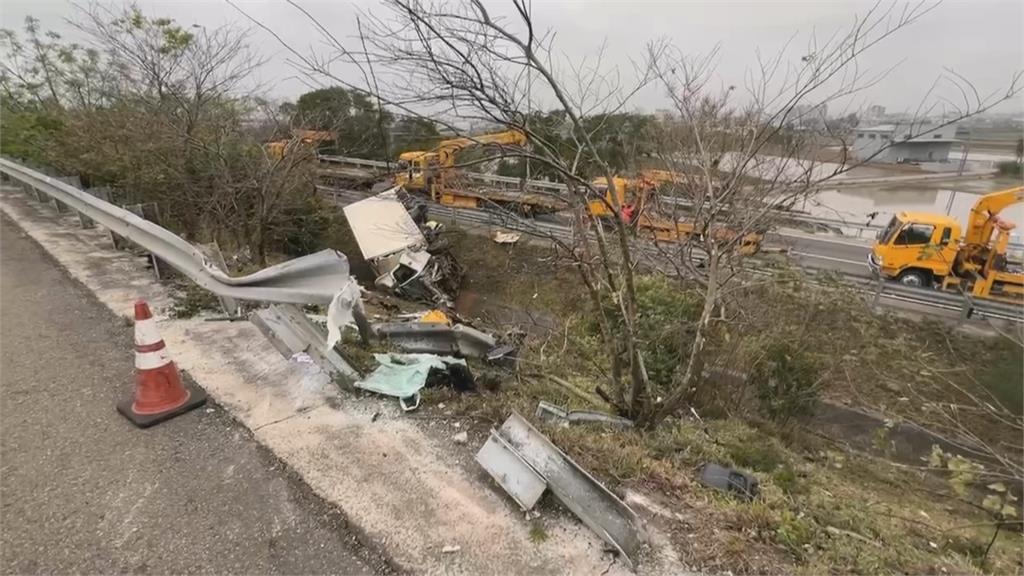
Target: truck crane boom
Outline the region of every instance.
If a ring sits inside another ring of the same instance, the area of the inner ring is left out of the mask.
[[[1006,208],[1015,204],[1024,202],[1024,186],[1012,188],[991,193],[981,197],[971,209],[967,227],[964,238],[964,243],[968,245],[987,245],[991,240],[993,231],[999,221],[998,215]]]

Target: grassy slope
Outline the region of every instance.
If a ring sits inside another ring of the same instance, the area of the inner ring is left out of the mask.
[[[701,569],[754,573],[891,572],[962,573],[982,570],[980,555],[992,533],[987,514],[951,495],[946,479],[923,470],[897,467],[869,456],[850,454],[810,431],[782,432],[754,417],[749,423],[739,419],[709,420],[706,426],[694,421],[673,421],[651,435],[582,428],[542,428],[581,464],[614,487],[655,492],[686,520],[669,520],[667,528],[681,557]],[[580,388],[591,389],[603,366],[599,351],[583,358],[571,353],[580,347],[594,351],[594,342],[580,342],[588,316],[587,303],[573,272],[558,264],[551,250],[524,242],[511,247],[452,231],[454,251],[468,270],[465,287],[481,299],[475,315],[496,318],[490,311],[510,307],[558,321],[556,330],[532,333],[519,374],[505,377],[501,392],[459,396],[442,390],[426,394],[426,412],[441,403],[483,430],[502,422],[512,408],[529,417],[541,399],[578,408],[597,407],[547,380],[544,374],[558,374]],[[808,341],[838,344],[845,352],[836,364],[836,384],[824,393],[836,399],[904,409],[908,418],[916,413],[897,400],[907,393],[878,377],[878,366],[894,365],[890,378],[921,372],[907,357],[909,352],[929,354],[951,361],[968,360],[968,370],[983,381],[1003,383],[1008,376],[1019,382],[1019,352],[967,339],[954,344],[963,354],[949,355],[944,330],[868,315],[851,326],[860,313],[834,314],[835,300],[815,301],[826,313],[816,319]],[[696,466],[710,460],[733,464],[755,473],[761,480],[763,497],[753,504],[741,503],[700,487],[694,480]],[[1021,534],[1002,533],[983,570],[996,573],[1020,571]],[[777,314],[758,319],[776,329],[785,306],[808,307],[803,297],[763,305]],[[995,387],[1012,402],[1014,386]],[[934,380],[921,375],[934,393],[943,392]],[[754,293],[751,298],[779,298],[777,294]],[[493,328],[508,329],[508,314]],[[852,334],[848,341],[837,342],[833,334]],[[822,318],[844,323],[844,333]],[[835,346],[824,346],[822,353],[836,354]],[[528,325],[529,315],[517,319]]]

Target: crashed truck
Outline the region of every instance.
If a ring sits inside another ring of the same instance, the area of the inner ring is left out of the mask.
[[[408,299],[432,304],[444,308],[452,308],[465,271],[451,253],[448,242],[441,234],[441,225],[427,220],[426,205],[399,187],[394,187],[381,193],[345,206],[343,211],[364,259],[376,274],[374,284]]]

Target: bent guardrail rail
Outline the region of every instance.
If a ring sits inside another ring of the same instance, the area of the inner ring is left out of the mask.
[[[199,249],[175,234],[124,209],[95,197],[85,191],[5,158],[0,158],[0,172],[19,182],[60,202],[115,233],[128,239],[144,248],[204,288],[220,296],[246,300],[298,304],[328,304],[350,279],[348,259],[339,252],[329,249],[284,262],[245,276],[231,277],[217,268]]]

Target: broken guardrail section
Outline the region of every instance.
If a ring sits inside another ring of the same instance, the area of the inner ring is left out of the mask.
[[[492,430],[489,439],[475,457],[481,465],[526,511],[533,507],[546,489],[550,490],[558,499],[606,542],[618,551],[623,562],[632,570],[634,561],[645,540],[638,516],[621,500],[561,451],[517,412],[513,413],[498,430]]]
[[[68,183],[4,158],[0,158],[0,172],[61,204],[71,208],[114,233],[135,243],[214,294],[244,300],[299,304],[329,304],[337,293],[349,281],[349,266],[346,256],[334,250],[325,250],[281,263],[245,276],[232,277],[219,269],[196,247],[168,230],[129,211],[98,198]]]
[[[332,347],[327,347],[326,332],[313,323],[296,305],[272,305],[267,308],[254,311],[250,314],[249,319],[285,358],[290,358],[299,353],[307,353],[330,377],[339,377],[348,385],[352,385],[363,377]]]

